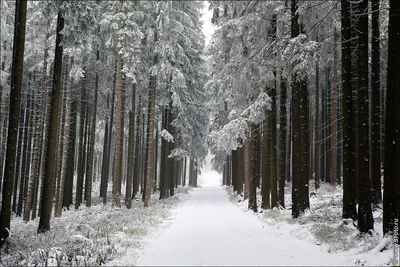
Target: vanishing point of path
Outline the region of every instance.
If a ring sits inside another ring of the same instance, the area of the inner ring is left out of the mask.
[[[190,197],[177,211],[177,215],[169,227],[162,232],[158,238],[151,241],[137,261],[137,266],[153,266],[157,265],[172,266],[238,265],[242,266],[257,265],[301,265],[305,266],[314,265],[318,266],[325,265],[340,265],[340,257],[324,252],[321,247],[309,243],[305,241],[296,239],[289,234],[285,236],[274,234],[272,228],[258,220],[251,212],[244,212],[230,202],[224,189],[220,187],[206,187],[193,190]]]

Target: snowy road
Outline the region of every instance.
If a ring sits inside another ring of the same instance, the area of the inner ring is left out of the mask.
[[[332,266],[344,264],[339,262],[341,257],[326,253],[320,247],[292,237],[274,234],[270,228],[259,220],[249,212],[243,212],[230,202],[224,189],[220,187],[207,187],[193,190],[191,197],[177,211],[176,216],[169,228],[162,232],[159,237],[151,241],[137,261],[137,266],[162,265],[178,266],[231,265],[239,265],[243,266],[256,265],[328,265]]]

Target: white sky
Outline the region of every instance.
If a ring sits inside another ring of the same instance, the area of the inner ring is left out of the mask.
[[[203,28],[202,30],[206,38],[205,41],[205,43],[206,47],[209,43],[212,35],[214,31],[214,27],[211,23],[212,14],[212,10],[208,10],[208,8],[210,4],[208,1],[204,1],[204,6],[202,19],[203,21]]]

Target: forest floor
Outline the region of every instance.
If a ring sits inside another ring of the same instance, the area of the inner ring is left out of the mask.
[[[173,209],[174,216],[164,223],[162,228],[145,238],[147,243],[136,262],[130,253],[111,263],[115,265],[129,265],[134,263],[140,266],[219,266],[223,265],[252,266],[278,265],[329,266],[390,266],[390,261],[393,254],[393,249],[390,244],[390,240],[381,238],[379,211],[375,213],[377,221],[376,226],[377,232],[361,237],[352,222],[340,219],[341,207],[341,190],[325,185],[316,193],[316,197],[311,200],[311,212],[296,220],[291,219],[290,210],[274,210],[257,213],[247,210],[247,203],[233,193],[231,188],[225,189],[213,183],[193,190],[190,198],[177,208]],[[288,207],[290,202],[290,193],[286,197]],[[203,175],[217,176],[214,172]],[[286,188],[286,192],[291,192],[290,188]]]
[[[72,205],[71,209],[63,211],[62,217],[51,219],[51,230],[43,234],[37,234],[38,218],[25,224],[21,217],[13,217],[11,223],[11,237],[8,242],[0,251],[0,266],[88,266],[110,265],[109,262],[127,253],[128,249],[131,254],[137,255],[143,246],[143,238],[158,229],[169,215],[172,208],[189,197],[190,187],[181,187],[176,190],[176,195],[160,201],[158,192],[152,195],[151,206],[145,209],[141,200],[137,199],[132,204],[132,209],[128,210],[123,203],[121,208],[112,208],[109,202],[105,207],[102,203],[102,198],[93,197],[93,205],[90,209],[82,205],[79,210],[75,210]],[[112,184],[109,188],[109,199],[111,199]],[[97,191],[99,185],[95,184]],[[122,188],[123,193],[126,188]]]
[[[51,219],[51,231],[44,234],[37,235],[38,219],[26,223],[19,217],[14,217],[11,223],[11,238],[7,246],[2,248],[0,256],[0,266],[93,266],[104,265],[108,266],[157,265],[171,266],[228,265],[248,266],[252,265],[359,266],[391,266],[393,248],[390,238],[382,238],[381,209],[374,212],[376,233],[360,236],[353,222],[341,219],[341,188],[323,184],[320,190],[310,200],[311,209],[304,216],[295,220],[291,219],[291,193],[290,183],[285,190],[286,209],[262,211],[255,213],[247,209],[248,202],[228,188],[220,186],[220,175],[212,171],[206,171],[198,178],[202,187],[192,190],[188,187],[179,187],[174,196],[164,200],[158,200],[158,193],[153,194],[150,209],[144,209],[141,199],[134,201],[132,209],[128,210],[124,207],[117,209],[101,205],[101,199],[96,197],[91,208],[82,207],[77,211],[73,209],[64,212],[61,218]],[[261,196],[258,190],[258,204],[261,205]]]
[[[331,262],[329,257],[318,265],[365,266],[398,266],[398,260],[394,259],[393,242],[391,237],[383,237],[382,224],[382,209],[378,207],[373,211],[374,221],[374,230],[367,234],[363,235],[357,230],[356,223],[352,220],[346,220],[341,218],[342,214],[342,196],[343,194],[341,186],[334,187],[329,184],[323,183],[318,191],[312,190],[315,188],[313,182],[310,183],[310,208],[304,215],[297,219],[292,219],[291,212],[291,184],[286,183],[285,192],[285,205],[286,209],[276,209],[264,211],[261,208],[261,190],[257,189],[258,214],[248,210],[248,200],[243,201],[243,196],[239,196],[233,192],[232,188],[226,188],[230,200],[244,212],[250,214],[268,227],[269,231],[271,231],[282,240],[283,238],[286,243],[290,243],[294,240],[300,240],[304,243],[304,247],[310,245],[314,247],[318,247],[323,255],[327,254],[334,257],[334,261]],[[304,257],[314,257],[316,256],[305,254]],[[294,264],[299,265],[296,261]]]

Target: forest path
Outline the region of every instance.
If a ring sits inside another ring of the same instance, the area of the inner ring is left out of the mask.
[[[343,264],[343,258],[325,252],[319,246],[291,237],[289,232],[286,236],[274,234],[272,228],[258,220],[251,212],[244,212],[230,202],[224,188],[214,186],[194,189],[189,199],[182,204],[176,211],[176,216],[168,228],[155,239],[151,240],[137,261],[137,266],[151,266],[160,265],[169,266],[239,265],[243,266],[256,265],[321,265],[339,266]]]

